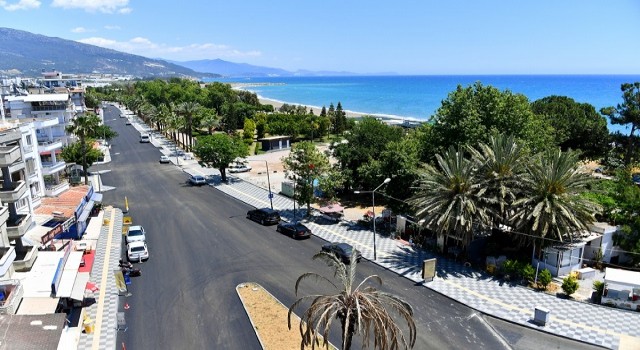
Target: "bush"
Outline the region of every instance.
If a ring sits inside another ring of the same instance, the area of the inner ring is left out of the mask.
[[[595,291],[598,298],[602,297],[604,291],[605,283],[602,281],[594,281],[593,284],[593,290]]]
[[[523,279],[529,283],[530,283],[534,282],[535,276],[535,272],[536,272],[532,265],[527,263],[524,263],[519,266],[520,271],[519,272]]]
[[[562,286],[561,286],[566,295],[569,296],[576,292],[578,290],[579,286],[579,285],[576,278],[572,276],[569,276],[563,279],[563,281]]]
[[[550,284],[552,280],[552,276],[549,270],[548,269],[544,269],[539,273],[538,278],[538,284],[545,290],[546,290],[548,285]]]
[[[519,265],[518,261],[514,260],[507,260],[503,263],[503,267],[505,275],[509,275],[509,277],[513,278],[517,277],[517,276],[519,272]]]

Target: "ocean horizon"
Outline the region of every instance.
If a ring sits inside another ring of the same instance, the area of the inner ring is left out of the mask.
[[[332,102],[335,107],[339,101],[344,110],[355,113],[400,119],[427,121],[431,118],[451,91],[455,91],[458,85],[465,87],[477,82],[524,95],[532,102],[538,99],[555,95],[569,97],[580,103],[588,103],[594,106],[598,112],[602,107],[615,106],[622,102],[621,84],[640,81],[640,75],[385,75],[381,76],[266,77],[206,79],[207,82],[213,81],[241,84],[241,88],[256,93],[259,97],[283,103],[303,105],[316,108],[328,107]],[[609,130],[628,134],[630,128],[618,125],[611,125],[607,117]]]

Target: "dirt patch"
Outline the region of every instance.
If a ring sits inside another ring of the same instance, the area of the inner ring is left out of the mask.
[[[285,306],[261,286],[255,283],[245,283],[238,286],[236,289],[248,315],[252,322],[256,333],[262,344],[264,349],[268,350],[273,349],[300,349],[302,339],[299,330],[299,324],[300,320],[296,315],[292,322],[292,330],[288,329],[287,318],[288,308]],[[330,345],[329,349],[338,349]]]

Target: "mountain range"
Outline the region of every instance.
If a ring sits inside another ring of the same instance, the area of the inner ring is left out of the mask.
[[[182,66],[162,60],[148,58],[69,40],[41,35],[19,30],[0,27],[0,74],[8,75],[39,76],[43,70],[50,71],[54,69],[66,73],[95,73],[129,75],[140,77],[189,77],[216,76],[211,74],[203,74]]]
[[[235,63],[217,59],[210,59],[178,62],[157,58],[149,58],[55,37],[50,37],[25,31],[0,27],[0,75],[39,77],[42,71],[58,70],[64,73],[91,73],[129,75],[145,78],[182,77],[204,78],[211,77],[258,77],[281,76],[334,76],[357,75],[349,72],[319,71],[300,70],[293,72],[282,69],[258,66],[242,63]]]

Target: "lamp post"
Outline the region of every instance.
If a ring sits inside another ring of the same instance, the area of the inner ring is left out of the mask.
[[[270,179],[268,164],[267,160],[262,160],[256,159],[254,160],[247,160],[250,161],[264,161],[265,163],[267,175],[268,187],[269,195],[268,195],[270,202],[270,206],[273,211],[273,195],[271,190]]]
[[[376,225],[375,204],[375,192],[381,187],[389,183],[391,180],[390,178],[386,178],[383,182],[382,184],[381,184],[372,191],[354,191],[355,194],[366,193],[372,193],[372,202],[373,224],[373,243],[374,261],[377,260],[376,237]]]

